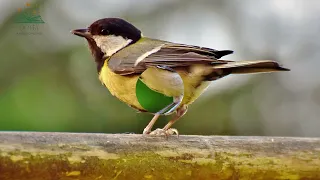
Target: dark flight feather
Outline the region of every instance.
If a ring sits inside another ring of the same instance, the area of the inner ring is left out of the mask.
[[[197,64],[205,64],[209,65],[218,64],[225,64],[230,61],[221,61],[217,59],[225,55],[233,53],[233,51],[229,50],[225,50],[221,51],[213,49],[198,47],[200,46],[194,46],[164,42],[163,43],[164,45],[157,51],[149,55],[142,60],[137,64],[135,64],[137,57],[133,57],[132,53],[130,55],[123,57],[122,55],[121,59],[117,57],[111,57],[111,60],[108,65],[115,73],[123,75],[136,74],[142,73],[144,71],[149,67],[164,66],[172,68],[182,67],[186,67]],[[142,47],[144,46],[143,42],[139,43]],[[130,57],[132,59],[127,59],[124,57]],[[130,49],[130,45],[126,48]],[[125,53],[124,51],[119,53]],[[150,51],[154,49],[150,49]],[[139,56],[141,55],[139,52]]]

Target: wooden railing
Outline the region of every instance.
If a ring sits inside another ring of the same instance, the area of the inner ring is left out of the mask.
[[[81,179],[88,180],[121,179],[194,179],[294,179],[320,179],[320,138],[263,137],[195,136],[172,136],[168,138],[147,136],[131,134],[97,134],[63,133],[15,132],[0,132],[0,180],[23,180],[27,179],[38,180],[42,179],[57,180]]]

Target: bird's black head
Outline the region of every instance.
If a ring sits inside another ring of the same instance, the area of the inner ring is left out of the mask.
[[[77,29],[72,31],[72,33],[78,36],[86,38],[88,42],[89,46],[94,57],[98,67],[98,71],[100,70],[106,58],[107,57],[111,56],[118,51],[127,46],[138,41],[141,37],[141,31],[135,27],[131,24],[122,19],[118,18],[105,18],[96,21],[91,24],[88,28],[82,29]]]
[[[105,18],[96,21],[89,26],[91,27],[88,28],[92,35],[96,35],[109,36],[107,35],[119,36],[123,37],[123,38],[132,40],[132,42],[135,42],[141,38],[141,31],[131,24],[122,19],[118,18]]]

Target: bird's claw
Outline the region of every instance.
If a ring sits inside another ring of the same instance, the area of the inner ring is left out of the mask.
[[[165,135],[167,137],[171,135],[177,134],[175,135],[179,136],[179,133],[177,129],[171,128],[167,130],[161,129],[159,128],[149,133],[151,135],[160,136]]]
[[[151,132],[149,128],[145,128],[143,131],[143,133],[144,135],[152,133]]]

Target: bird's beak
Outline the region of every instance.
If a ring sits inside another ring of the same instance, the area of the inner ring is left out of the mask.
[[[82,37],[87,38],[91,37],[91,33],[87,30],[89,29],[74,29],[76,30],[72,30],[71,33],[78,36]]]

